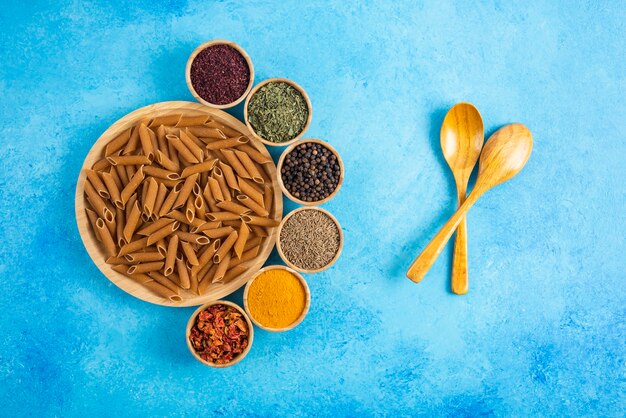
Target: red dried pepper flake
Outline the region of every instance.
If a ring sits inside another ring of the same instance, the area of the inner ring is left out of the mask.
[[[192,345],[200,357],[206,361],[218,364],[226,364],[234,359],[243,352],[248,345],[248,339],[249,333],[248,326],[241,312],[231,306],[220,304],[216,304],[209,307],[198,314],[194,325],[191,330],[189,338]]]

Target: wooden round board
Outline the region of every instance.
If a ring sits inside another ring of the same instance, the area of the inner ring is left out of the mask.
[[[142,120],[173,113],[181,113],[187,116],[208,115],[213,119],[246,135],[249,139],[251,144],[265,156],[270,156],[264,145],[253,136],[245,125],[234,117],[220,110],[210,108],[198,103],[179,101],[172,101],[153,104],[134,111],[120,119],[108,128],[93,145],[84,161],[77,183],[75,202],[76,219],[81,238],[91,258],[103,274],[118,287],[131,295],[148,302],[165,306],[182,307],[201,305],[210,301],[219,299],[235,291],[245,284],[263,265],[269,256],[276,241],[276,227],[270,229],[269,236],[264,240],[258,255],[250,264],[250,267],[237,277],[224,284],[219,283],[211,284],[203,295],[197,295],[187,290],[181,290],[182,301],[175,302],[159,297],[131,279],[115,271],[106,262],[103,247],[97,240],[91,228],[85,209],[87,203],[84,195],[85,169],[91,168],[95,162],[102,158],[104,146],[122,132]],[[282,193],[277,180],[276,167],[272,160],[266,171],[271,181],[271,188],[274,194],[274,203],[270,216],[277,221],[281,221],[283,209]]]

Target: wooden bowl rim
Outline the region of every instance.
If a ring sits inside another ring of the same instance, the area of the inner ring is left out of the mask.
[[[341,226],[336,218],[328,211],[322,208],[315,206],[305,206],[296,209],[285,216],[278,226],[277,233],[276,248],[278,253],[281,258],[289,267],[298,272],[308,274],[313,274],[321,272],[331,267],[338,259],[342,251],[344,243],[344,238]],[[318,269],[309,270],[300,268],[292,263],[285,255],[281,247],[280,236],[284,225],[288,219],[297,213],[306,210],[315,210],[320,211],[327,215],[330,219],[334,221],[338,229],[340,242],[337,252],[329,264]]]
[[[310,126],[312,120],[313,108],[309,97],[305,90],[298,84],[295,81],[285,78],[276,77],[278,78],[269,78],[256,85],[249,93],[246,98],[244,105],[244,122],[254,137],[266,145],[280,147],[292,144],[302,138]],[[278,143],[267,140],[256,134],[254,129],[248,119],[248,106],[251,99],[256,92],[263,86],[273,82],[281,82],[289,84],[297,90],[304,98],[308,108],[308,114],[307,121],[301,132],[295,137],[288,141]]]
[[[75,212],[77,225],[82,242],[92,261],[104,276],[127,294],[149,303],[171,307],[182,307],[195,306],[227,296],[245,285],[254,272],[254,265],[261,259],[260,268],[267,260],[276,241],[278,227],[272,228],[270,235],[263,245],[255,262],[250,261],[250,266],[242,275],[206,294],[184,299],[180,302],[171,301],[158,296],[148,291],[141,285],[113,270],[105,261],[105,257],[92,231],[85,213],[84,181],[86,177],[85,168],[90,168],[92,163],[99,159],[99,154],[104,148],[104,143],[112,139],[124,129],[145,117],[144,114],[148,112],[156,114],[166,111],[173,113],[193,112],[208,115],[236,129],[249,136],[249,132],[246,126],[238,119],[221,110],[210,108],[199,103],[183,101],[171,101],[152,104],[135,110],[123,116],[107,128],[94,143],[85,157],[78,176],[75,198]],[[282,219],[283,209],[282,191],[273,176],[269,174],[272,181],[270,185],[274,194],[274,210],[271,218],[278,220]],[[268,150],[264,146],[257,149],[264,155],[270,157]],[[241,276],[245,276],[245,280],[241,280]],[[250,141],[257,141],[253,137]]]
[[[289,267],[281,265],[270,265],[261,269],[249,280],[244,289],[243,298],[244,309],[254,324],[264,330],[271,332],[282,332],[290,330],[298,326],[303,321],[309,310],[311,297],[310,293],[310,289],[306,280],[300,273]],[[294,275],[300,281],[304,288],[306,296],[306,301],[304,309],[298,318],[291,324],[285,327],[277,328],[273,328],[265,326],[256,320],[250,311],[248,304],[248,295],[251,284],[263,273],[270,270],[284,270]]]
[[[335,148],[331,146],[328,142],[314,138],[306,138],[296,143],[292,144],[282,152],[277,163],[277,175],[279,187],[285,196],[290,200],[301,205],[310,206],[317,206],[325,203],[332,199],[338,192],[344,180],[344,166],[342,158]],[[287,154],[289,153],[298,146],[307,143],[318,143],[329,149],[337,158],[340,166],[340,177],[336,189],[328,196],[322,200],[309,202],[301,200],[292,195],[285,187],[282,177],[281,169]]]
[[[225,368],[230,367],[240,362],[249,352],[252,346],[254,335],[254,328],[250,318],[243,308],[232,302],[224,300],[215,300],[202,305],[195,310],[188,320],[185,334],[187,345],[192,355],[200,362],[207,366],[215,368]],[[191,344],[189,339],[191,328],[192,328],[199,313],[205,309],[216,304],[222,304],[236,308],[243,316],[245,318],[249,328],[248,345],[241,354],[232,361],[225,364],[217,364],[206,361],[199,356]]]
[[[254,83],[254,79],[255,73],[253,64],[251,59],[245,50],[239,44],[228,40],[219,39],[207,41],[195,48],[190,55],[187,61],[185,73],[186,81],[188,88],[196,100],[205,105],[217,109],[226,109],[236,106],[244,100],[250,92]],[[211,103],[202,98],[195,90],[190,78],[190,74],[191,66],[196,57],[200,52],[209,47],[216,45],[227,45],[237,50],[245,59],[249,68],[250,76],[249,82],[247,87],[243,94],[236,100],[230,103],[220,105]]]

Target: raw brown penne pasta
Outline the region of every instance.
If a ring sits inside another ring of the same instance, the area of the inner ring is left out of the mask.
[[[87,196],[93,208],[97,212],[98,216],[109,221],[112,221],[114,217],[114,213],[108,208],[103,200],[88,180],[86,180],[84,184],[84,189]]]
[[[109,199],[110,195],[105,185],[98,175],[96,171],[87,168],[86,172],[86,176],[91,184],[100,196],[104,199]]]
[[[238,258],[241,259],[244,251],[245,244],[250,234],[250,230],[246,224],[242,222],[239,230],[237,239],[234,245],[233,244],[233,249]]]
[[[165,258],[162,254],[157,251],[151,252],[137,252],[128,254],[123,257],[129,262],[135,263],[139,263],[157,261],[163,260]]]
[[[137,235],[148,236],[152,235],[155,232],[159,230],[173,222],[174,222],[174,219],[166,218],[165,217],[147,225],[138,231],[137,230]]]
[[[222,149],[220,150],[228,162],[230,166],[234,169],[238,176],[249,179],[252,178],[251,176],[239,160],[233,151],[229,149]]]
[[[105,156],[110,156],[117,152],[125,146],[130,138],[131,134],[131,127],[120,134],[106,145],[105,150]]]
[[[164,264],[163,262],[149,262],[147,263],[141,263],[130,266],[127,271],[128,274],[143,273],[160,270]]]
[[[181,178],[185,178],[191,175],[204,172],[210,171],[217,163],[219,159],[211,159],[198,164],[196,164],[186,167],[182,172],[180,176]]]
[[[123,231],[123,236],[126,242],[130,242],[135,231],[139,223],[140,217],[142,215],[135,197],[135,200],[133,201],[131,209],[126,221]]]
[[[204,153],[206,144],[197,137],[186,128],[185,127],[184,131],[187,135],[203,152]]]
[[[248,196],[253,200],[260,205],[264,204],[263,194],[245,180],[240,177],[238,180],[239,185],[242,193]]]
[[[98,233],[101,238],[104,248],[106,255],[109,257],[115,256],[116,250],[116,246],[114,241],[108,228],[105,223],[105,222],[102,218],[98,218],[96,222],[96,226]]]
[[[169,218],[174,219],[178,221],[182,224],[186,224],[195,227],[199,227],[204,224],[207,223],[201,219],[195,219],[191,222],[187,219],[186,215],[179,211],[169,211],[165,216]]]
[[[196,183],[199,176],[197,173],[186,178],[184,183],[177,198],[172,207],[174,210],[182,206],[186,203],[189,196],[192,192],[195,183]]]
[[[231,281],[238,276],[245,272],[248,268],[248,266],[239,264],[239,265],[234,266],[232,265],[233,259],[231,258],[229,269],[224,276],[222,280],[222,283],[226,283]]]
[[[216,128],[208,127],[202,127],[196,126],[194,127],[189,127],[188,130],[197,137],[203,139],[201,138],[214,139],[224,139],[228,137],[220,130]]]
[[[165,258],[167,254],[166,255],[167,249],[167,245],[165,239],[160,239],[155,245],[157,249],[158,252]]]
[[[215,254],[213,258],[214,263],[218,264],[222,261],[232,248],[236,241],[237,241],[238,235],[237,231],[232,231],[228,236]]]
[[[155,177],[160,178],[171,180],[180,180],[180,176],[177,172],[170,171],[153,166],[144,166],[144,174]]]
[[[195,251],[190,243],[183,241],[182,240],[180,244],[181,246],[184,254],[187,259],[192,266],[195,266],[199,264]]]
[[[178,183],[169,193],[159,211],[159,216],[164,216],[169,213],[175,201],[176,201],[183,186],[183,183]]]
[[[212,264],[212,260],[214,255],[218,249],[221,243],[219,239],[213,241],[210,245],[206,246],[204,251],[200,254],[198,258],[199,264],[193,267],[191,271],[191,275],[198,275],[202,268],[206,266],[210,261]]]
[[[144,201],[143,211],[149,218],[152,214],[156,200],[157,195],[159,187],[158,183],[151,177],[148,181],[148,186],[146,196]]]
[[[96,222],[98,218],[98,216],[95,211],[89,208],[86,208],[86,213],[92,227],[92,229],[97,240],[101,242],[102,240],[96,227]]]
[[[225,199],[222,193],[222,190],[218,181],[214,178],[210,176],[207,180],[210,191],[210,194],[215,201],[220,202],[225,200]],[[209,200],[207,197],[207,202],[209,202]]]
[[[106,187],[108,191],[109,197],[118,208],[124,208],[124,204],[122,202],[121,198],[120,191],[112,174],[108,172],[102,172],[102,178]]]
[[[230,253],[227,253],[223,258],[221,262],[216,266],[218,266],[212,279],[211,283],[214,283],[221,282],[225,275],[228,269],[230,263],[231,257]]]
[[[249,238],[244,247],[244,252],[249,250],[254,247],[259,246],[262,242],[263,241],[262,237],[257,237],[259,236],[253,238]]]
[[[111,165],[107,158],[105,157],[95,163],[92,168],[95,171],[102,171],[111,166]]]
[[[244,152],[248,154],[253,161],[257,163],[262,165],[267,163],[272,162],[272,157],[264,155],[260,152],[252,145],[247,144],[245,145],[241,145],[237,147],[237,149]]]
[[[155,150],[155,158],[158,162],[157,150],[158,152],[160,150],[162,154],[168,155],[167,152],[167,141],[165,137],[166,135],[165,125],[159,125],[156,131],[157,142],[158,146]]]
[[[116,239],[116,221],[114,217],[111,221],[104,219],[104,221],[110,234],[114,241],[115,243]],[[111,212],[116,213],[115,208],[111,207],[109,208]]]
[[[238,131],[222,124],[219,124],[219,129],[228,137],[237,137],[243,135]],[[208,123],[207,126],[209,126]]]
[[[120,193],[124,186],[124,185],[118,174],[117,169],[116,167],[112,166],[110,166],[110,168],[108,172],[114,180],[117,187]]]
[[[201,275],[199,273],[200,281],[198,287],[198,293],[201,295],[205,293],[210,285],[212,284],[212,279],[214,276],[218,266],[214,264],[212,264],[210,268],[205,274]]]
[[[219,221],[208,221],[200,224],[199,226],[192,228],[190,232],[197,233],[202,232],[208,230],[219,228],[221,226],[221,222]]]
[[[122,152],[122,155],[127,155],[135,151],[137,148],[139,144],[139,137],[138,126],[134,126],[131,133],[130,137]]]
[[[179,278],[179,284],[181,288],[186,289],[190,289],[190,280],[187,268],[181,256],[180,260],[177,256],[176,261],[176,266]]]
[[[113,265],[126,265],[128,266],[133,264],[123,257],[108,257],[105,262],[108,264]]]
[[[167,277],[158,271],[152,271],[147,274],[156,282],[164,286],[173,292],[179,295],[180,291],[179,286],[173,281],[177,279],[174,274]]]
[[[167,151],[168,157],[172,162],[178,166],[180,166],[181,162],[177,150],[169,139],[168,138],[166,134],[167,146]],[[168,135],[172,134],[168,130]],[[176,134],[173,136],[177,138]]]
[[[203,125],[208,119],[208,115],[201,115],[197,116],[182,116],[178,122],[175,126],[178,127],[190,127],[199,125]]]
[[[189,150],[200,163],[204,159],[204,155],[203,149],[194,142],[192,138],[188,134],[188,133],[181,129],[179,136],[179,138],[182,142]]]
[[[242,259],[231,259],[231,267],[241,264],[254,259],[258,254],[260,250],[260,245],[258,245],[244,252],[241,258]]]
[[[178,231],[174,233],[183,241],[200,245],[208,245],[210,242],[209,238],[205,236],[197,234],[195,234],[187,232]]]
[[[225,227],[222,227],[213,229],[209,229],[201,231],[203,234],[210,238],[220,238],[228,235],[235,230],[232,227],[228,226]]]
[[[219,167],[215,167],[213,171],[211,176],[216,179],[220,187],[224,200],[228,201],[232,200],[231,193],[230,189],[229,189],[223,176],[223,174],[220,168]]]
[[[158,230],[148,237],[147,241],[147,245],[151,245],[173,233],[180,227],[180,223],[177,221],[175,221]]]
[[[168,141],[177,152],[177,155],[181,157],[189,163],[198,163],[200,162],[195,156],[192,151],[188,149],[182,141],[176,136],[169,133],[166,137]],[[170,159],[173,155],[170,151]]]
[[[135,252],[148,246],[148,237],[138,239],[134,241],[130,242],[122,247],[117,255],[119,257],[123,256],[130,253]]]
[[[249,225],[252,231],[256,236],[261,237],[268,237],[269,235],[265,228],[261,226],[255,225]]]
[[[139,131],[139,137],[142,148],[143,155],[151,161],[154,159],[155,152],[155,148],[150,134],[150,130],[144,123],[140,124],[138,129]],[[143,164],[149,164],[148,162]]]
[[[197,181],[193,186],[192,191],[193,195],[196,196],[200,195],[201,193],[201,188]]]
[[[241,218],[243,221],[251,225],[255,225],[269,227],[273,227],[278,226],[279,222],[272,219],[258,216],[248,215],[242,215]]]
[[[144,178],[143,166],[140,166],[134,176],[128,182],[124,188],[121,192],[121,196],[122,202],[124,206],[130,197],[137,189],[140,185]]]
[[[227,184],[229,188],[235,190],[240,191],[239,185],[238,184],[237,179],[232,168],[227,164],[223,162],[220,161],[219,165],[222,171]]]
[[[194,200],[193,195],[190,195],[187,200],[185,207],[185,216],[188,221],[188,224],[191,224],[195,219],[195,211]]]
[[[235,149],[234,152],[237,157],[246,170],[250,175],[253,181],[259,184],[264,184],[264,180],[260,172],[257,168],[255,164],[248,155],[244,152]]]
[[[243,194],[237,195],[237,200],[245,206],[252,210],[255,213],[260,216],[265,217],[269,215],[268,211],[249,197]]]
[[[273,197],[273,193],[268,184],[265,184],[263,198],[263,206],[268,212],[272,210]]]
[[[151,164],[151,160],[148,156],[140,155],[127,155],[125,156],[115,156],[107,157],[111,165],[115,166],[138,165],[144,165]]]
[[[235,214],[230,212],[214,212],[210,213],[207,213],[207,219],[211,221],[219,221],[236,220],[240,219],[240,215]]]
[[[174,162],[169,156],[165,154],[167,147],[163,150],[160,149],[156,151],[156,157],[157,163],[166,169],[176,173],[180,168],[179,162]]]
[[[251,209],[245,206],[239,204],[232,201],[225,201],[217,203],[217,207],[226,211],[237,214],[238,215],[246,214],[252,211],[251,210]]]
[[[155,294],[161,297],[169,300],[173,302],[179,302],[183,300],[178,293],[168,288],[157,282],[151,277],[145,274],[135,273],[137,274],[127,274],[127,267],[123,265],[116,265],[111,268],[118,272],[140,284]]]
[[[128,178],[133,178],[131,177],[135,174],[137,169],[135,165],[124,165],[126,166],[122,166],[126,172]]]
[[[231,138],[214,141],[210,142],[206,144],[206,148],[212,150],[216,149],[231,148],[240,146],[248,143],[248,138],[243,136]]]
[[[169,115],[159,116],[153,119],[149,125],[151,127],[155,127],[161,125],[170,126],[174,126],[178,123],[182,116],[181,114],[171,114],[173,115]]]
[[[128,242],[124,239],[123,230],[125,226],[125,211],[119,208],[116,208],[116,230],[115,234],[117,246],[121,248],[125,244]]]
[[[157,219],[161,216],[159,215],[158,215],[167,195],[168,191],[167,187],[164,184],[160,183],[159,186],[158,192],[156,197],[154,206],[153,213],[157,215]]]
[[[235,220],[220,221],[222,224],[222,226],[229,226],[234,228],[238,230],[242,222],[241,219],[239,219]]]
[[[194,202],[195,213],[197,218],[202,219],[206,219],[206,207],[204,199],[202,196],[203,195],[199,195],[195,197]]]
[[[167,253],[165,260],[165,264],[164,275],[167,276],[171,275],[174,271],[175,260],[178,249],[179,237],[175,234],[170,237],[168,244]]]
[[[133,177],[129,177],[125,168],[127,166],[119,165],[117,166],[113,166],[123,186],[122,189],[129,183],[129,179]]]

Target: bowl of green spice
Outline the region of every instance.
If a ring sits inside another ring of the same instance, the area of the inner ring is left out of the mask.
[[[312,117],[312,108],[310,100],[303,88],[293,81],[283,78],[273,78],[266,80],[254,87],[246,99],[244,107],[244,121],[254,137],[258,139],[263,143],[270,146],[286,146],[300,139],[309,127]]]

